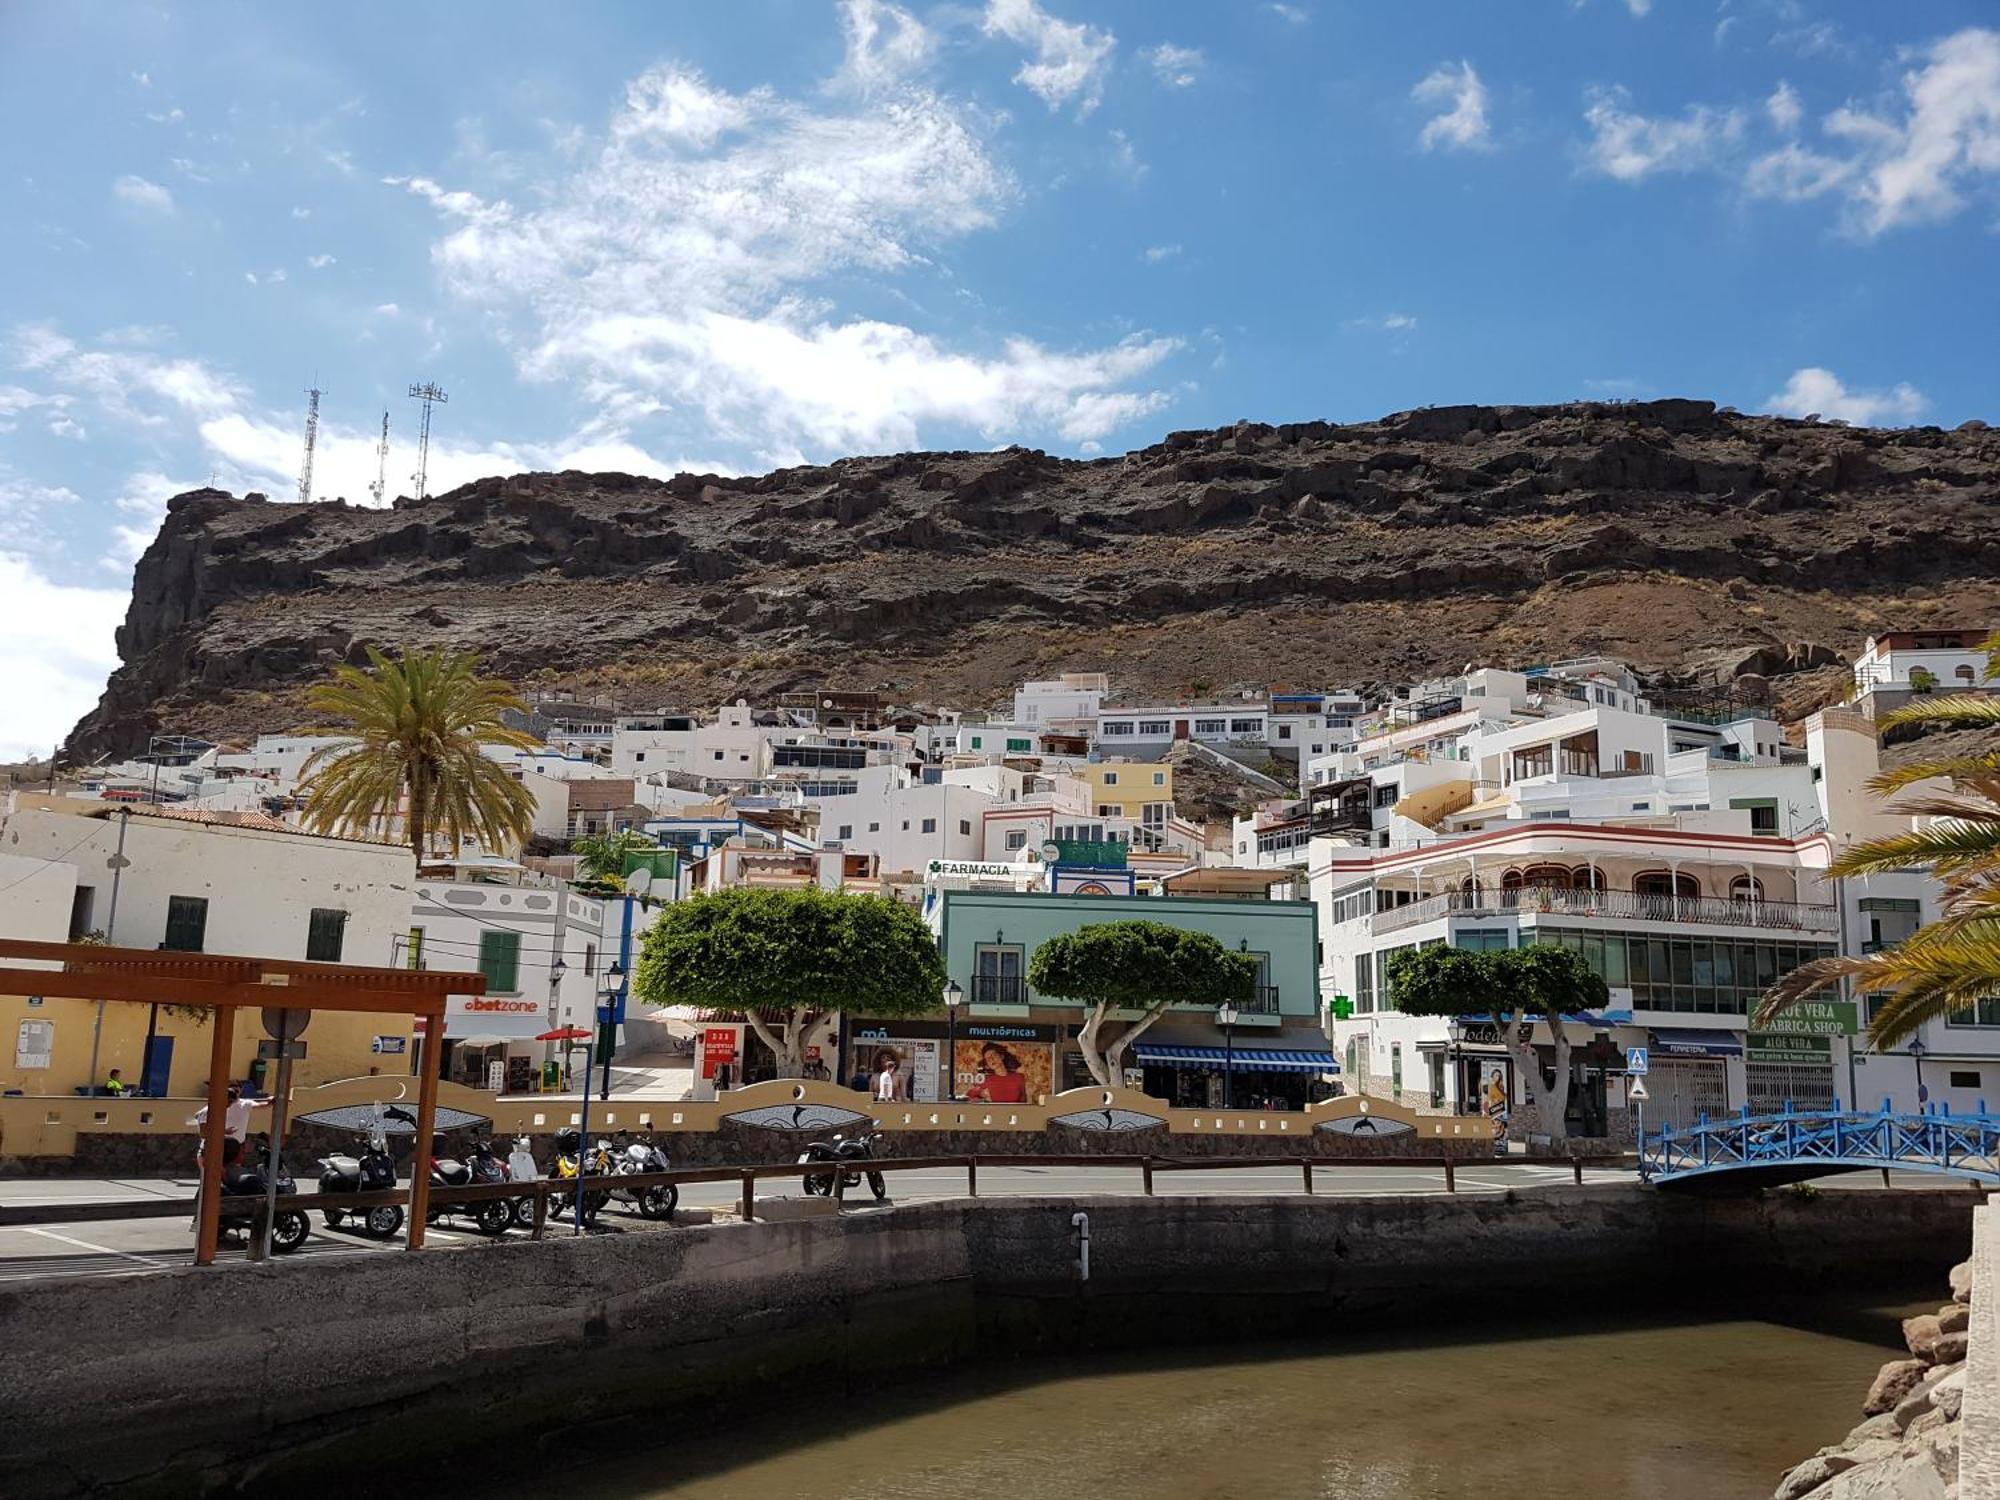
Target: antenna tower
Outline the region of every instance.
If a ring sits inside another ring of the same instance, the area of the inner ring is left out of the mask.
[[[408,389],[408,397],[422,401],[422,409],[419,442],[418,465],[413,477],[416,487],[416,498],[420,501],[425,498],[429,436],[433,404],[444,404],[448,402],[448,394],[435,384],[428,382],[420,385],[413,384]]]
[[[383,413],[380,438],[377,449],[378,463],[378,475],[369,488],[377,507],[383,503],[386,489],[386,465],[389,449],[390,413],[386,408]]]
[[[300,503],[309,503],[312,498],[314,455],[319,417],[319,407],[322,391],[316,385],[308,390],[309,402],[305,431],[303,456],[298,488]]]

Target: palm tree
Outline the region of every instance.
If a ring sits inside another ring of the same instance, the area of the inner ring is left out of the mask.
[[[504,848],[530,834],[535,803],[532,794],[480,749],[486,743],[532,748],[536,740],[503,724],[502,713],[526,709],[508,682],[477,676],[475,654],[406,650],[395,660],[370,646],[368,671],[348,664],[336,668],[334,678],[310,690],[306,702],[315,713],[347,722],[353,737],[317,750],[304,766],[305,823],[319,833],[404,816],[410,846],[421,864],[433,834],[445,832],[455,855],[462,834],[473,833],[489,851]]]
[[[1835,877],[1925,871],[1936,877],[1943,888],[1943,915],[1896,946],[1872,955],[1822,959],[1805,965],[1780,979],[1768,992],[1754,1020],[1761,1025],[1846,976],[1863,992],[1884,995],[1867,1029],[1870,1045],[1880,1051],[1910,1038],[1925,1022],[1968,1011],[1981,1001],[2000,998],[2000,745],[1916,762],[1875,777],[1870,787],[1885,795],[1922,783],[1933,783],[1917,795],[1891,805],[1890,811],[1928,820],[1906,832],[1853,845],[1829,866]],[[1881,727],[1915,724],[1990,730],[2000,727],[2000,697],[1958,696],[1906,706],[1881,716]],[[1999,632],[1982,645],[1988,656],[1985,680],[2000,678]]]

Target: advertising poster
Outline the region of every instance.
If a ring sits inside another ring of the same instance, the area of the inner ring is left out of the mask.
[[[1506,1120],[1509,1111],[1508,1066],[1505,1061],[1481,1059],[1478,1065],[1479,1071],[1477,1101],[1481,1113],[1497,1122]]]
[[[737,1059],[737,1029],[733,1026],[705,1027],[702,1036],[701,1061],[701,1078],[715,1080],[719,1069],[734,1063]]]
[[[1052,1094],[1052,1051],[1047,1044],[996,1040],[957,1040],[954,1064],[960,1099],[996,1104],[1032,1104]]]

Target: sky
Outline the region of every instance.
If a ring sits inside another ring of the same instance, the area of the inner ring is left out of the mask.
[[[173,494],[208,483],[296,500],[309,386],[323,391],[312,499],[371,503],[383,411],[391,421],[385,496],[414,493],[416,382],[439,384],[428,489],[526,468],[746,472],[860,452],[1025,445],[1085,456],[1238,420],[1363,420],[1425,404],[1678,396],[1883,426],[1999,418],[2000,10],[1969,0],[1900,5],[1783,0],[1283,0],[909,0],[301,6],[0,1],[0,644],[0,759],[47,750],[102,691],[132,575]]]

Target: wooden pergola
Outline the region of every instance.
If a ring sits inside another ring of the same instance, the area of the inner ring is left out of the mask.
[[[0,966],[0,992],[140,1004],[162,1003],[210,1009],[214,1026],[202,1151],[202,1175],[196,1265],[213,1264],[219,1237],[220,1196],[233,1022],[240,1007],[357,1012],[424,1018],[426,1036],[441,1037],[447,997],[484,994],[487,978],[478,972],[446,972],[0,938],[0,960],[59,961],[61,969]],[[423,1245],[429,1183],[426,1164],[435,1125],[438,1076],[434,1058],[427,1054],[420,1069],[416,1157],[412,1169],[407,1247],[413,1251]]]

